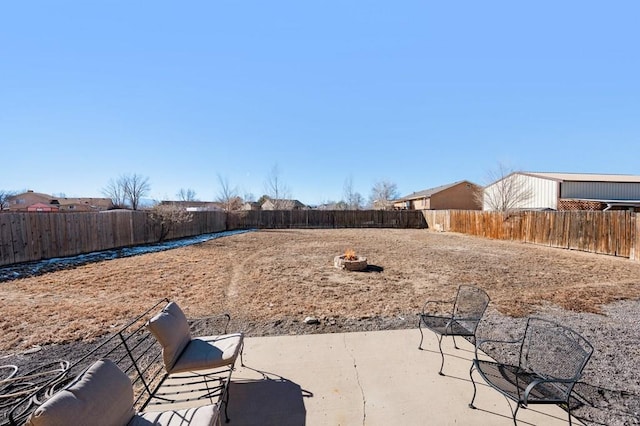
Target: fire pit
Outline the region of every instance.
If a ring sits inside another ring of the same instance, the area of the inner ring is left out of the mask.
[[[345,254],[334,257],[334,265],[336,268],[345,269],[351,271],[361,271],[366,269],[368,265],[366,257],[357,256],[354,250],[346,250]]]

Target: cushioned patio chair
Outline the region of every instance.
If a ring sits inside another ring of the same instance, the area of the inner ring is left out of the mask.
[[[421,335],[420,343],[418,348],[422,350],[423,337],[422,326],[437,334],[439,351],[441,355],[441,366],[438,374],[443,375],[444,357],[441,344],[444,336],[451,336],[456,350],[455,336],[470,338],[475,345],[475,335],[477,327],[489,303],[490,299],[485,291],[475,286],[469,285],[459,285],[455,299],[447,301],[428,300],[424,305],[421,313],[419,313],[418,327]],[[447,303],[448,313],[439,315],[437,307]]]
[[[536,318],[528,318],[524,334],[521,339],[512,341],[480,340],[476,346],[475,357],[469,373],[475,390],[469,407],[476,408],[473,404],[476,394],[476,386],[473,376],[473,370],[477,371],[487,384],[518,404],[516,409],[512,411],[514,424],[517,425],[516,415],[520,407],[526,408],[530,404],[562,404],[567,407],[570,426],[572,423],[570,398],[574,385],[582,376],[582,372],[593,352],[593,347],[586,339],[571,329],[547,320]],[[505,349],[511,347],[511,353],[518,353],[518,361],[511,364],[478,358],[478,352],[490,348],[497,351],[500,344]]]
[[[146,412],[136,413],[134,407],[134,394],[131,381],[127,375],[119,369],[117,365],[108,359],[99,359],[70,383],[37,408],[27,419],[26,426],[61,426],[65,425],[84,426],[184,426],[212,426],[220,424],[220,403],[213,405],[206,405],[194,408],[157,412]]]
[[[238,333],[199,337],[192,338],[188,321],[180,307],[174,302],[169,302],[161,311],[148,321],[147,327],[162,346],[162,354],[164,367],[168,376],[180,373],[192,373],[188,376],[182,375],[180,377],[200,378],[210,391],[207,397],[219,396],[225,407],[225,416],[228,423],[227,409],[229,393],[228,387],[237,357],[240,355],[242,363],[243,333]],[[163,399],[169,402],[176,401],[167,395],[156,393],[154,399]],[[210,387],[209,384],[218,382],[217,386]]]

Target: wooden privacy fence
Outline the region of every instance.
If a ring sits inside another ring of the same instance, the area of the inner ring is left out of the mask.
[[[371,210],[256,210],[254,211],[230,212],[228,219],[228,229],[246,229],[250,228],[265,229],[298,228],[426,228],[427,224],[424,217],[419,211],[399,210],[393,211]]]
[[[40,212],[24,213],[0,213],[0,266],[23,262],[75,255],[97,251],[158,242],[160,234],[159,226],[150,219],[148,212],[123,210],[116,210],[99,213],[44,213]],[[345,228],[369,227],[424,228],[428,225],[419,211],[339,211],[293,210],[289,211],[252,211],[228,213],[219,211],[207,212],[193,212],[193,221],[175,225],[165,239],[173,239],[229,230],[256,228]]]
[[[150,218],[148,212],[121,210],[116,210],[99,213],[0,213],[0,266],[22,262],[68,256],[110,249],[158,242],[160,229]],[[222,212],[194,212],[192,222],[175,225],[165,239],[172,239],[222,231],[226,230],[226,214]]]
[[[444,211],[425,211],[424,215],[430,228],[438,229],[495,239],[526,242],[560,248],[577,250],[623,257],[640,260],[638,249],[640,245],[640,223],[636,220],[637,215],[628,211],[548,211],[543,212],[527,211],[511,213],[453,210]]]

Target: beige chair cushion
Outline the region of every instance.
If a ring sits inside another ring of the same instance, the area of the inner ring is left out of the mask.
[[[167,372],[171,372],[172,368],[191,339],[188,321],[183,312],[175,302],[170,302],[162,311],[149,320],[147,327],[155,337],[163,348],[162,350],[164,365]]]
[[[103,426],[126,425],[134,415],[133,400],[134,396],[130,379],[111,361],[107,359],[100,359],[71,383],[48,400],[31,414],[26,424],[32,426],[67,426],[71,425],[80,426]]]
[[[220,425],[220,413],[218,405],[206,405],[204,406],[173,411],[153,412],[147,412],[139,413],[131,419],[127,426],[196,426],[209,426]]]
[[[174,373],[211,369],[234,364],[237,357],[242,346],[243,338],[243,333],[236,333],[217,336],[211,336],[194,338],[187,346],[169,373]]]

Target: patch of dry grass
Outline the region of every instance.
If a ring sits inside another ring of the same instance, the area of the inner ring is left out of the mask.
[[[460,283],[473,283],[485,288],[498,311],[514,316],[528,315],[543,303],[556,304],[566,309],[598,313],[602,305],[621,299],[640,299],[640,263],[617,258],[516,243],[487,240],[455,234],[432,233],[424,230],[349,229],[345,230],[298,230],[260,231],[221,238],[198,245],[122,259],[112,260],[0,284],[0,301],[4,310],[0,325],[3,335],[0,350],[23,349],[35,344],[58,343],[88,339],[101,335],[123,324],[163,297],[176,300],[192,318],[223,312],[247,321],[265,322],[288,318],[302,319],[306,316],[352,317],[409,315],[418,312],[427,298],[438,299],[452,297]],[[333,267],[333,257],[349,248],[368,258],[369,263],[383,268],[383,272],[347,272]]]

